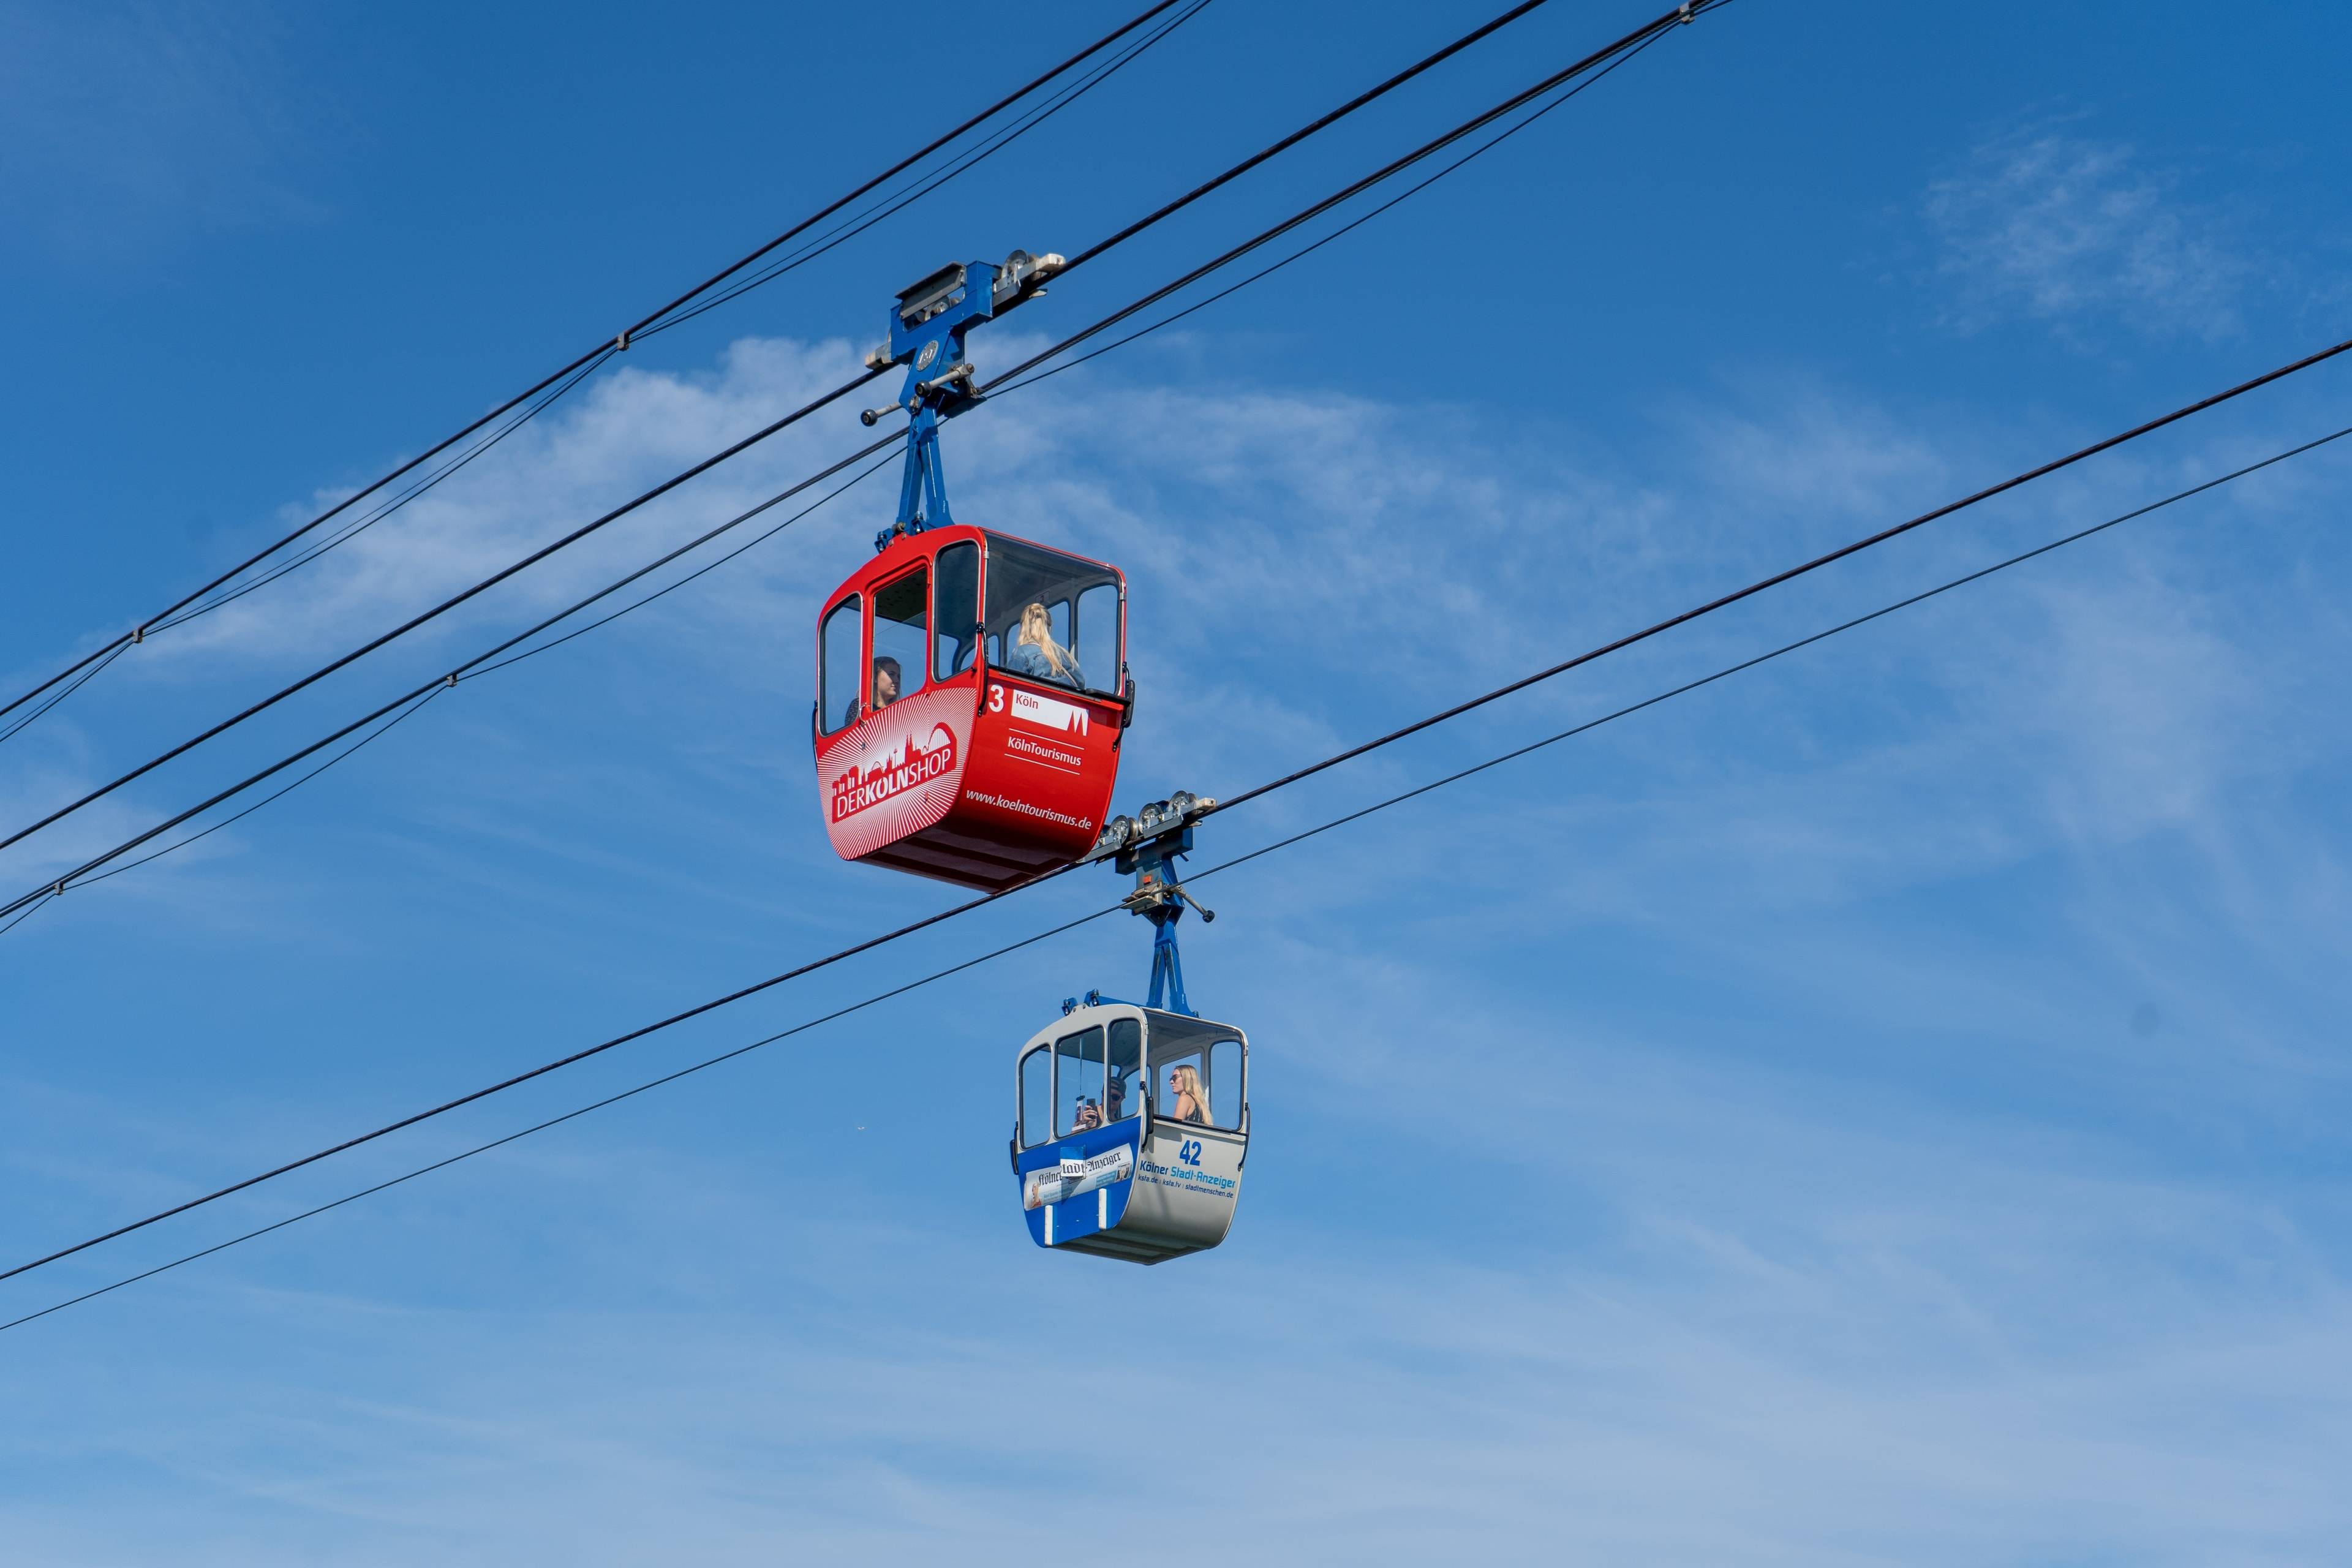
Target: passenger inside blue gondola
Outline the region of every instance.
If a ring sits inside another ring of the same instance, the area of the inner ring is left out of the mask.
[[[1172,1102],[1171,1116],[1178,1121],[1205,1124],[1210,1121],[1207,1096],[1202,1085],[1197,1068],[1190,1064],[1174,1067],[1170,1072],[1169,1086]]]
[[[1091,1098],[1081,1101],[1074,1121],[1073,1131],[1091,1130],[1125,1118],[1124,1100],[1125,1085],[1115,1078],[1107,1084],[1103,1100],[1098,1102]]]
[[[1055,638],[1051,621],[1044,604],[1034,602],[1024,606],[1015,643],[1004,663],[1013,672],[1082,689],[1086,683],[1076,657]]]

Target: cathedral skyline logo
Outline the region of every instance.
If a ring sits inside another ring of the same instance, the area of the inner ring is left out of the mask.
[[[866,768],[846,770],[834,784],[831,819],[837,825],[869,808],[954,773],[958,761],[956,736],[945,723],[935,723],[927,745],[919,745],[910,734],[902,747]]]

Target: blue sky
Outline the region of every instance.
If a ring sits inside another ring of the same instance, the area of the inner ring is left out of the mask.
[[[1194,1002],[1253,1032],[1258,1131],[1231,1242],[1153,1271],[1033,1249],[1003,1164],[1012,1051],[1074,991],[1140,985],[1148,933],[1109,920],[0,1340],[0,1539],[35,1563],[1003,1562],[1158,1526],[1238,1562],[2306,1563],[2352,1525],[2336,1460],[2352,1432],[2345,1026],[2352,908],[2343,508],[2352,459],[2333,447],[1201,885],[1218,924],[1186,933]],[[1797,6],[1742,0],[1396,212],[1168,331],[950,427],[958,512],[1120,561],[1142,704],[1118,798],[1240,788],[2343,336],[2345,22],[2331,9]],[[1061,52],[1117,13],[1050,2],[969,45],[940,89],[908,89],[907,16],[852,7],[79,5],[0,5],[0,281],[11,297],[0,661],[13,692],[646,310]],[[640,615],[450,694],[321,779],[180,855],[74,894],[0,939],[0,1252],[37,1253],[947,905],[951,889],[837,863],[814,811],[806,731],[812,613],[888,513],[880,479]],[[0,816],[11,828],[843,379],[898,287],[948,258],[1077,247],[1483,18],[1487,6],[1215,3],[1157,50],[964,180],[793,277],[644,345],[463,476],[296,577],[144,647],[0,752]],[[1205,865],[2351,422],[2352,366],[2329,366],[1212,824]],[[1077,876],[1,1289],[0,1317],[31,1310],[1070,919],[1119,890]],[[835,410],[0,858],[9,895],[449,664],[862,440]],[[1560,3],[974,336],[999,369],[1644,16]]]

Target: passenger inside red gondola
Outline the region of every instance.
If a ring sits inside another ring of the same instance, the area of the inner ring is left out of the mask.
[[[1075,689],[1116,694],[1119,689],[1118,658],[1118,593],[1115,574],[1097,564],[1001,536],[991,536],[985,616],[988,663],[1030,679]],[[1080,660],[1096,661],[1096,680],[1087,680]]]
[[[1023,609],[1017,641],[1005,664],[1008,668],[1016,673],[1080,689],[1086,687],[1085,678],[1073,654],[1057,641],[1045,605],[1033,601]]]

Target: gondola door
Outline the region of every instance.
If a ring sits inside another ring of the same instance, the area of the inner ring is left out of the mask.
[[[931,627],[939,613],[933,592],[941,555],[954,554],[949,572],[961,567],[976,585],[976,543],[904,536],[838,592],[819,624],[819,700],[814,721],[820,793],[831,841],[845,858],[866,859],[940,821],[954,804],[970,752],[979,684],[975,671],[936,673]]]

